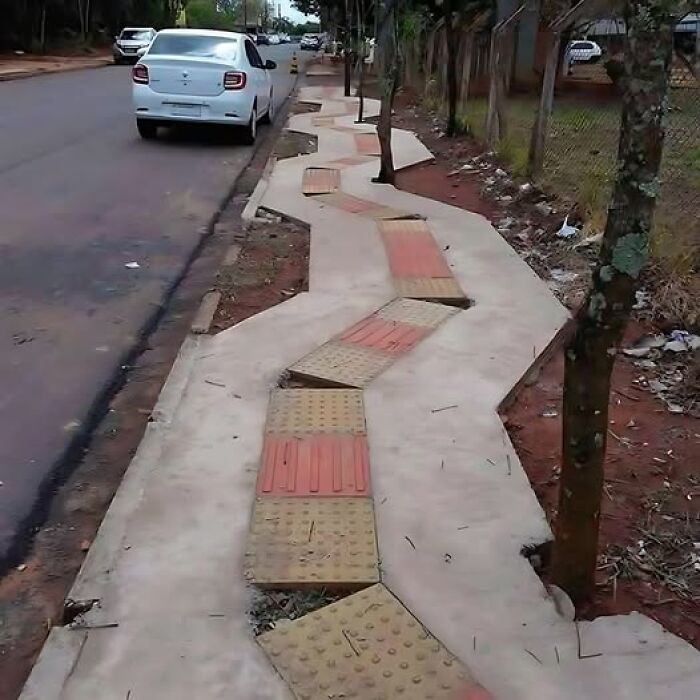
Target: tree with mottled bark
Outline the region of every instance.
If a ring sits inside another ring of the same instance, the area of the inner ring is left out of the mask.
[[[399,0],[380,0],[379,5],[380,17],[378,31],[378,47],[380,54],[381,72],[379,78],[381,93],[380,111],[377,129],[377,134],[380,145],[380,171],[374,182],[394,184],[395,175],[391,145],[392,115],[395,94],[398,87],[400,72],[396,19],[396,10]]]
[[[576,604],[589,599],[594,592],[606,444],[608,432],[608,409],[611,373],[616,354],[635,299],[635,292],[646,260],[654,210],[659,189],[659,171],[664,139],[663,121],[667,98],[674,26],[677,20],[678,4],[672,0],[627,0],[624,10],[627,32],[624,60],[623,102],[617,174],[599,259],[588,295],[576,318],[576,331],[565,352],[562,467],[551,574],[551,581],[566,591]]]

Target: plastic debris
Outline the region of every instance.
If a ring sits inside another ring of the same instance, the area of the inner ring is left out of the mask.
[[[559,268],[554,268],[550,270],[550,275],[552,279],[558,282],[562,283],[566,283],[571,282],[578,278],[578,273],[577,273]]]
[[[576,227],[569,225],[568,220],[568,216],[566,216],[562,225],[560,229],[556,233],[557,237],[566,239],[570,238],[574,236],[578,233],[578,229]]]
[[[140,266],[138,262],[134,261],[131,262],[127,263],[126,262],[125,267],[129,269],[136,269],[140,268]]]
[[[670,333],[670,340],[663,345],[664,351],[671,351],[677,353],[682,352],[686,352],[700,348],[700,336],[692,334],[683,330],[675,330]]]

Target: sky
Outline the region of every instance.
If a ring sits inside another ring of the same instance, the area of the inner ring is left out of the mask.
[[[307,17],[292,7],[291,0],[276,0],[276,5],[279,4],[281,5],[282,16],[287,18],[293,22],[297,23],[315,19],[311,16]]]

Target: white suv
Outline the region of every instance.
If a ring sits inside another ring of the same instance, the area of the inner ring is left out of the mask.
[[[123,29],[119,35],[115,38],[115,42],[113,46],[113,56],[115,64],[120,64],[126,62],[136,62],[141,52],[148,47],[157,34],[156,30],[152,28],[144,28],[128,27]]]
[[[272,82],[268,71],[277,67],[273,61],[263,61],[250,37],[246,34],[217,31],[186,29],[162,30],[133,69],[133,101],[138,131],[144,139],[155,138],[159,126],[180,122],[193,122],[243,126],[245,143],[254,143],[259,119],[270,123],[274,113],[274,100]]]

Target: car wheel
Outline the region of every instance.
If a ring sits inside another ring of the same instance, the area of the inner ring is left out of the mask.
[[[157,123],[149,120],[137,119],[136,121],[138,133],[143,139],[150,140],[156,138],[157,134]]]
[[[243,143],[247,145],[251,145],[255,143],[257,132],[257,124],[258,118],[257,111],[257,107],[254,103],[249,122],[243,129]]]
[[[273,123],[274,117],[274,98],[272,90],[270,93],[269,106],[265,116],[261,119],[262,123],[269,124]]]

